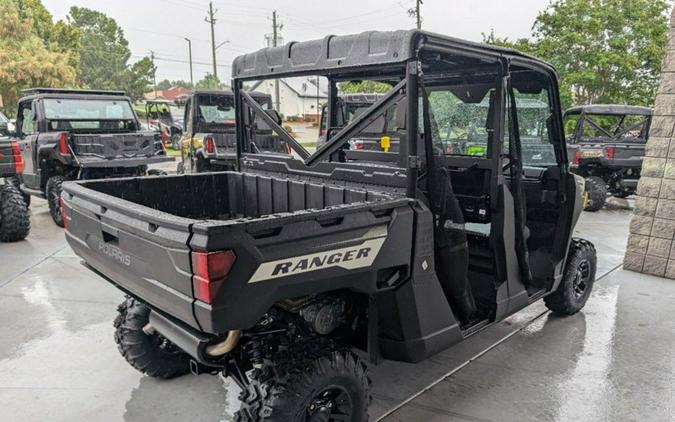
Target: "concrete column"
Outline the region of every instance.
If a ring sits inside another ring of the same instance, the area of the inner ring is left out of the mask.
[[[675,122],[675,10],[673,10],[666,56],[662,68],[661,80],[655,103],[655,110],[638,188],[634,214],[630,226],[630,231],[623,269],[675,279]]]

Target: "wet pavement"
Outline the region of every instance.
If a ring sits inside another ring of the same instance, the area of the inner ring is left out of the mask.
[[[465,421],[674,420],[675,409],[675,321],[667,316],[675,303],[675,282],[618,270],[625,246],[631,212],[621,208],[621,203],[609,210],[584,214],[576,232],[594,241],[599,252],[599,280],[584,312],[569,318],[553,317],[540,302],[460,344],[416,365],[388,362],[371,368],[374,400],[370,410],[371,417],[391,421]],[[31,234],[25,242],[0,245],[0,421],[62,421],[85,420],[108,421],[229,421],[238,407],[236,386],[217,377],[189,375],[172,381],[159,381],[137,373],[119,356],[112,338],[112,322],[123,295],[85,269],[66,244],[62,231],[51,222],[45,201],[34,199]]]

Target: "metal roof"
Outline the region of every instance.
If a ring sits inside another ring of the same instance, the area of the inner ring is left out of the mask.
[[[572,107],[565,111],[564,115],[579,114],[583,114],[628,115],[643,115],[648,116],[653,114],[653,109],[647,107],[627,105],[609,104],[593,104],[591,105],[584,105]]]
[[[413,30],[381,31],[371,31],[358,34],[338,36],[329,35],[321,39],[299,42],[291,42],[283,46],[266,48],[234,58],[231,75],[236,79],[249,79],[279,77],[301,72],[327,74],[345,69],[374,65],[401,64],[415,56],[418,41],[423,40],[427,43],[443,47],[449,47],[467,54],[497,58],[519,58],[530,62],[543,64],[551,70],[551,66],[537,59],[514,50],[472,42],[415,29]]]

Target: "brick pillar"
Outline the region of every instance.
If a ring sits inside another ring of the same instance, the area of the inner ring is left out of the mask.
[[[631,222],[626,254],[624,260],[623,269],[675,279],[675,132],[675,8],[671,17],[671,25],[666,56],[662,68],[661,80],[655,103],[655,110],[638,188],[634,214]]]

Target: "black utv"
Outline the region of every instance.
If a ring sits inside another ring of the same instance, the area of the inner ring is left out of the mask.
[[[646,107],[621,105],[585,105],[568,109],[564,115],[565,126],[568,133],[567,145],[571,171],[586,178],[587,204],[585,210],[596,211],[604,206],[608,194],[620,198],[624,198],[636,192],[652,118],[652,109]]]
[[[148,165],[170,161],[162,144],[159,134],[149,131],[142,131],[140,123],[132,108],[131,101],[123,92],[109,91],[94,91],[42,88],[23,91],[24,96],[19,100],[15,135],[25,162],[25,170],[19,177],[20,189],[24,195],[32,195],[48,199],[51,216],[56,224],[63,227],[64,223],[60,202],[62,183],[67,180],[81,180],[128,176],[137,176],[163,172],[155,170],[148,171]]]
[[[147,178],[87,181],[66,184],[64,195],[68,242],[89,268],[128,294],[114,323],[119,351],[132,366],[151,376],[168,378],[189,372],[224,373],[242,388],[236,421],[367,421],[370,396],[365,360],[375,363],[384,358],[415,363],[424,360],[541,299],[555,313],[568,316],[582,310],[592,290],[597,257],[591,242],[571,237],[583,205],[583,178],[569,173],[556,73],[550,65],[518,52],[414,30],[338,36],[265,49],[236,58],[233,67],[237,150],[236,171]],[[242,86],[253,81],[313,74],[329,79],[328,120],[335,127],[338,82],[369,79],[388,84],[392,89],[336,133],[310,156]],[[483,124],[485,149],[481,155],[443,150],[438,120],[452,117],[461,103],[489,103]],[[383,114],[405,111],[396,128],[401,140],[398,152],[345,150],[343,146]],[[546,104],[544,134],[553,162],[529,161],[519,99],[535,99]],[[258,153],[243,105],[247,106],[295,150],[293,156]]]
[[[30,221],[28,208],[20,191],[16,186],[17,180],[17,176],[24,170],[24,163],[19,144],[7,137],[0,136],[0,178],[4,178],[4,183],[0,184],[0,242],[11,242],[24,239],[29,233],[30,227]]]
[[[184,135],[181,141],[181,160],[177,167],[177,173],[198,173],[210,171],[234,170],[236,162],[236,147],[234,94],[230,91],[204,90],[194,90],[187,100],[184,113]],[[253,146],[260,152],[287,154],[291,152],[286,142],[274,134],[270,126],[262,118],[256,118],[251,110],[244,105],[244,122],[250,125],[254,137]],[[280,122],[280,117],[272,107],[271,95],[251,91],[250,94],[275,122]]]

